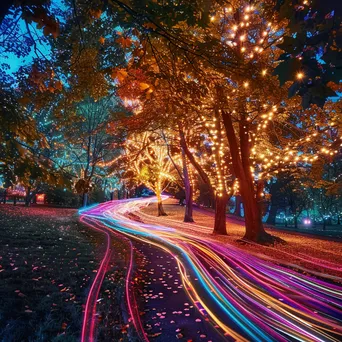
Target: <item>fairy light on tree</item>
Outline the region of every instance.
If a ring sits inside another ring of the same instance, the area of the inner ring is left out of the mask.
[[[167,148],[164,141],[157,135],[146,132],[141,134],[134,134],[128,138],[124,146],[125,152],[124,157],[125,161],[123,165],[127,168],[125,173],[127,178],[132,178],[137,184],[143,184],[156,193],[157,198],[158,210],[158,216],[166,216],[162,202],[162,192],[166,190],[175,179],[175,171],[172,162],[168,156]]]

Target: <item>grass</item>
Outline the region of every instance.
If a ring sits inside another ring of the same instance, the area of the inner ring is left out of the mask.
[[[102,257],[104,239],[102,235],[89,229],[78,222],[75,210],[70,209],[42,208],[37,207],[27,208],[20,206],[0,205],[0,341],[4,342],[31,341],[37,342],[42,341],[79,341],[82,327],[83,310],[89,288]],[[124,276],[120,265],[111,265],[110,271],[106,277],[101,294],[102,298],[99,305],[99,311],[104,312],[110,309],[110,315],[99,317],[98,341],[106,341],[105,336],[110,336],[119,341],[123,336],[121,328],[122,324],[120,303],[122,300],[123,282],[119,280]]]

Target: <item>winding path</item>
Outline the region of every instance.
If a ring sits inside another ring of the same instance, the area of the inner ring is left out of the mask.
[[[130,244],[130,269],[132,265],[132,241],[138,241],[143,244],[149,244],[166,252],[176,260],[184,289],[189,299],[204,317],[215,325],[218,332],[222,333],[228,341],[342,341],[342,287],[325,280],[302,274],[248,254],[241,250],[232,246],[228,247],[212,239],[196,235],[196,225],[193,231],[182,231],[164,226],[140,223],[130,219],[128,216],[156,199],[131,199],[109,202],[89,208],[80,212],[82,221],[106,232],[112,231],[125,237]],[[83,341],[91,341],[94,327],[91,315],[96,308],[96,298],[106,264],[105,258],[93,284],[88,301],[84,321]],[[129,289],[130,271],[127,276],[126,298],[131,318],[141,340],[148,341],[148,337],[138,312],[136,299]],[[110,254],[110,244],[106,252]]]

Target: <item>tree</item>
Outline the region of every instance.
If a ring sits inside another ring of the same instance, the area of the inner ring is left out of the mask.
[[[45,156],[44,151],[48,146],[45,136],[37,129],[36,122],[28,108],[18,103],[18,95],[12,89],[3,89],[0,96],[1,108],[2,111],[0,119],[1,126],[0,137],[3,142],[0,147],[0,162],[1,170],[7,186],[19,183],[26,188],[26,195],[25,204],[29,205],[32,198],[43,184],[68,184],[69,180],[64,171],[55,164],[53,160]]]
[[[88,193],[92,187],[92,183],[97,176],[101,177],[100,170],[106,168],[106,164],[116,156],[119,152],[118,147],[122,140],[120,133],[111,131],[108,127],[116,120],[117,106],[116,99],[111,97],[96,100],[89,98],[73,106],[64,108],[63,113],[58,119],[60,126],[59,133],[63,135],[64,139],[59,158],[63,166],[71,171],[71,173],[77,176],[77,180],[75,187],[78,193],[82,194],[83,200],[83,206],[87,206],[88,197]]]
[[[285,52],[278,57],[281,62],[275,70],[279,77],[281,83],[288,81],[293,82],[289,89],[289,96],[299,93],[302,97],[302,103],[304,108],[308,107],[312,104],[323,106],[327,99],[332,96],[337,96],[332,86],[333,82],[338,84],[342,80],[341,63],[342,32],[340,26],[342,18],[342,3],[330,0],[324,2],[317,0],[303,3],[305,2],[295,1],[276,1],[276,8],[279,12],[279,18],[288,20],[287,28],[288,33],[277,47]],[[299,69],[303,76],[301,79],[294,80],[293,76]]]
[[[212,1],[205,10],[184,0],[178,10],[173,6],[174,16],[169,20],[162,15],[166,5],[162,3],[145,2],[141,4],[134,2],[128,5],[113,0],[110,6],[120,6],[137,29],[134,34],[139,40],[131,61],[132,65],[137,64],[149,66],[150,73],[161,76],[172,84],[175,92],[181,94],[184,102],[194,101],[206,104],[214,113],[218,112],[224,125],[228,141],[234,175],[239,181],[240,192],[244,203],[246,226],[245,238],[259,242],[273,240],[264,230],[261,220],[260,204],[263,196],[263,179],[271,165],[282,163],[284,154],[287,162],[295,164],[298,160],[311,163],[317,150],[316,146],[311,150],[300,141],[299,131],[304,131],[307,139],[316,132],[320,138],[327,138],[327,128],[330,124],[327,113],[320,112],[321,117],[317,118],[314,113],[315,108],[308,112],[301,111],[298,96],[288,101],[287,96],[291,84],[286,84],[280,88],[278,79],[272,76],[276,71],[282,52],[278,45],[288,36],[294,34],[287,27],[287,20],[278,21],[277,25],[273,24],[277,19],[275,13],[269,9],[273,2],[264,2],[255,7],[244,1],[238,1],[225,8]],[[299,67],[291,77],[299,82],[307,82]],[[127,47],[133,44],[126,44],[130,33],[128,29],[122,42]],[[146,83],[149,90],[146,98],[152,94],[154,85]],[[267,146],[267,156],[257,152]],[[332,139],[328,137],[326,148],[331,152],[330,146]],[[319,122],[320,128],[317,133],[315,121]],[[291,7],[292,12],[297,12],[297,8]],[[272,154],[279,158],[274,161]],[[192,89],[198,89],[197,95]],[[215,96],[208,97],[208,92]],[[262,137],[258,137],[260,129]],[[266,129],[271,126],[275,129]]]
[[[144,134],[129,136],[125,144],[125,156],[126,160],[125,164],[127,168],[126,177],[129,177],[139,184],[143,184],[155,192],[157,198],[158,212],[158,216],[166,216],[162,203],[162,192],[167,189],[170,184],[175,181],[174,170],[173,164],[168,155],[167,147],[165,141],[161,139],[161,137],[155,134],[143,133]]]

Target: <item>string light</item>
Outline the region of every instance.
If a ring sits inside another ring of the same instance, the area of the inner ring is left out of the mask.
[[[304,73],[302,72],[298,72],[296,76],[298,80],[299,79],[300,80],[304,78]]]

